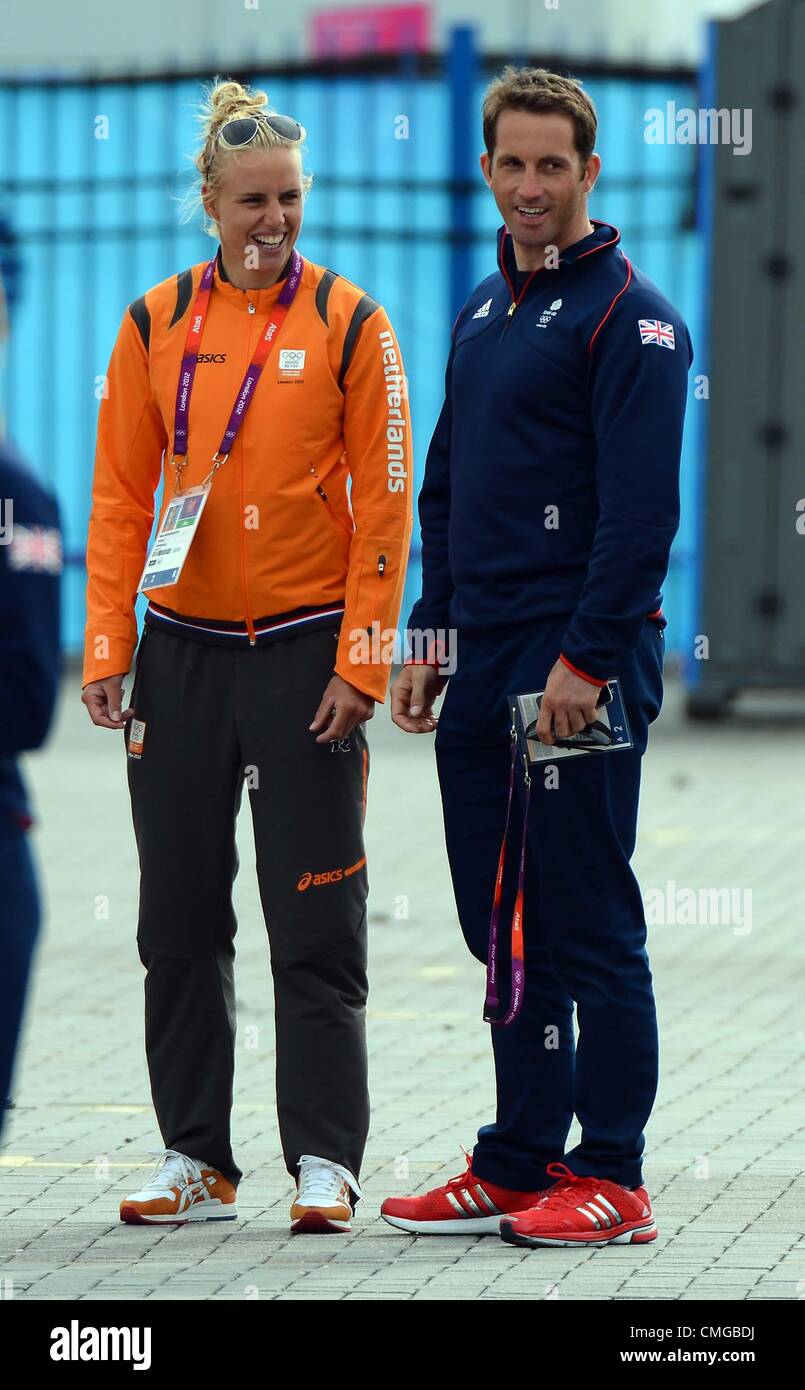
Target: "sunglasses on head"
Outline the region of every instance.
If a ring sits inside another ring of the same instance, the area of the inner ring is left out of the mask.
[[[273,113],[261,114],[235,118],[225,123],[218,132],[217,141],[226,148],[233,149],[242,148],[254,140],[260,128],[261,122],[283,139],[292,143],[298,143],[305,139],[306,129],[294,119],[288,116]]]

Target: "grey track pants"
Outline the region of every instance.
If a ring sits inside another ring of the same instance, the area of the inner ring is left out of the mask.
[[[154,1106],[165,1146],[201,1158],[237,1185],[242,1175],[232,1154],[230,1128],[235,1053],[234,916],[231,885],[238,868],[234,829],[244,783],[249,788],[261,902],[269,936],[275,1002],[277,1107],[284,1159],[291,1174],[305,1151],[338,1162],[358,1178],[369,1121],[365,1027],[368,884],[362,836],[369,758],[364,724],[341,744],[317,744],[309,727],[333,671],[338,631],[330,626],[263,646],[235,652],[146,626],[140,645],[131,704],[145,728],[141,743],[132,745],[131,721],[125,735],[129,787],[141,870],[138,946],[145,974],[146,1048]]]

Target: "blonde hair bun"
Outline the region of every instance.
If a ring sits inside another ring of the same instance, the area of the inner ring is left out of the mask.
[[[235,80],[216,75],[205,90],[203,99],[196,108],[196,119],[200,129],[201,145],[193,159],[197,177],[194,184],[182,201],[180,219],[182,223],[189,221],[200,208],[204,214],[204,231],[217,239],[219,232],[217,226],[205,213],[201,186],[216,187],[222,158],[237,158],[237,151],[230,152],[221,149],[218,142],[219,130],[228,122],[235,119],[262,114],[271,114],[268,93],[259,89],[251,89]],[[293,145],[261,122],[257,136],[250,145],[250,149],[295,148],[302,156],[304,145]],[[303,195],[307,195],[313,181],[311,174],[302,174]]]

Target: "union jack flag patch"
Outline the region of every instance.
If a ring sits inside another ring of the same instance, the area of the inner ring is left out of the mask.
[[[8,552],[8,564],[10,569],[18,571],[30,570],[54,574],[60,574],[63,566],[61,534],[58,529],[53,527],[35,526],[30,527],[15,522]]]
[[[638,324],[642,345],[654,344],[674,350],[675,346],[674,328],[672,324],[662,322],[658,320],[640,319]]]

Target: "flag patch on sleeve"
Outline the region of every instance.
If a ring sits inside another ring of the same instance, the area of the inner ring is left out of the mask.
[[[642,345],[653,344],[675,350],[675,338],[673,325],[656,320],[640,319],[638,323]]]
[[[60,532],[57,528],[39,525],[29,526],[14,522],[8,553],[8,566],[15,571],[30,571],[54,574],[61,574],[63,566],[62,541]]]

